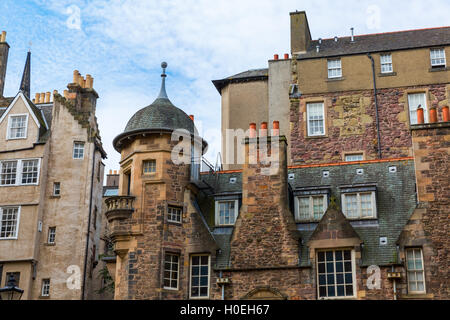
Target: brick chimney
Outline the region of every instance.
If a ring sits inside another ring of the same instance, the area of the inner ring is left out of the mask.
[[[9,49],[10,48],[7,42],[6,41],[6,31],[2,31],[0,38],[0,97],[3,97],[4,88],[5,84],[5,78],[6,74],[7,64]]]
[[[287,158],[287,141],[285,136],[261,136],[244,140],[246,153],[242,176],[242,206],[234,230],[231,242],[230,258],[231,268],[235,269],[293,266],[298,266],[299,244],[294,217],[289,208],[288,203]],[[266,124],[262,123],[263,134],[266,134]],[[277,132],[276,128],[273,132]]]
[[[305,10],[300,12],[296,11],[290,13],[291,26],[291,53],[296,54],[305,53],[311,42],[312,41],[308,22]]]

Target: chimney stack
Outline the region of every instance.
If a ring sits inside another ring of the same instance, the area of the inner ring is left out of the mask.
[[[312,41],[308,22],[305,10],[300,12],[296,11],[290,13],[290,18],[291,26],[290,24],[291,34],[291,54],[298,54],[305,53],[311,41]]]
[[[0,97],[3,97],[4,88],[7,65],[9,50],[9,46],[6,41],[6,31],[2,31],[1,35],[0,36]]]

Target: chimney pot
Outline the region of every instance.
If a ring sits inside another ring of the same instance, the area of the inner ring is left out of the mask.
[[[36,104],[39,103],[40,99],[40,93],[36,93],[35,96],[35,102]]]
[[[429,118],[430,123],[436,123],[437,121],[437,115],[436,108],[430,108],[429,112],[430,120]]]
[[[443,122],[448,122],[450,121],[449,108],[448,106],[444,106],[442,109],[442,114]]]
[[[44,103],[45,101],[45,93],[41,93],[40,95],[40,99],[39,103]]]
[[[50,92],[46,92],[45,97],[45,103],[49,103],[50,101],[50,97],[51,93]]]
[[[273,121],[272,137],[273,136],[279,136],[279,121],[275,121],[277,120]]]
[[[424,122],[424,112],[423,108],[419,105],[419,107],[417,109],[417,120],[418,124],[423,124]]]
[[[74,70],[73,73],[73,83],[78,84],[79,80],[78,82],[79,75],[79,71],[78,70]]]
[[[256,123],[250,123],[250,132],[249,137],[252,138],[256,138]]]
[[[6,42],[6,31],[2,31],[0,38],[0,42]]]
[[[278,60],[279,59],[279,55],[278,54],[274,54],[274,60]]]
[[[267,122],[263,122],[261,123],[260,132],[260,137],[266,137],[267,135]]]
[[[113,171],[112,170],[111,168],[109,171],[109,175],[111,175]]]
[[[284,59],[287,59],[285,60],[289,59],[289,54],[287,53],[284,54]]]
[[[193,122],[194,120],[194,115],[189,115],[189,117]]]
[[[117,174],[117,170],[114,170],[114,174],[116,175]]]

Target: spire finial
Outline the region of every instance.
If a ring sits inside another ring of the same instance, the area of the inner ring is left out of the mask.
[[[165,79],[167,76],[165,72],[168,65],[167,62],[163,62],[162,61],[161,66],[163,70],[162,75],[161,73],[162,80],[161,89],[158,98],[167,99],[169,99],[168,98],[165,87]]]
[[[30,87],[31,65],[30,67],[31,61],[31,51],[28,51],[26,60],[23,73],[21,82],[19,90],[21,90],[29,99],[30,95]]]

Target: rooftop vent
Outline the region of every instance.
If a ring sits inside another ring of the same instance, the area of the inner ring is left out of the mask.
[[[336,35],[334,38],[335,43],[336,42],[338,42],[338,37]]]
[[[323,171],[323,176],[324,178],[328,178],[330,174],[330,172],[328,171]]]
[[[233,177],[232,178],[231,177],[229,181],[230,183],[231,184],[235,184],[237,180],[237,178]]]
[[[320,51],[320,47],[318,44],[316,47],[316,52],[319,53]]]
[[[318,40],[319,44],[322,44],[322,38],[319,38]]]
[[[288,176],[289,181],[290,180],[294,180],[295,176],[295,174],[293,173],[289,173]]]
[[[351,30],[351,42],[354,42],[354,28],[353,27],[349,30]]]

